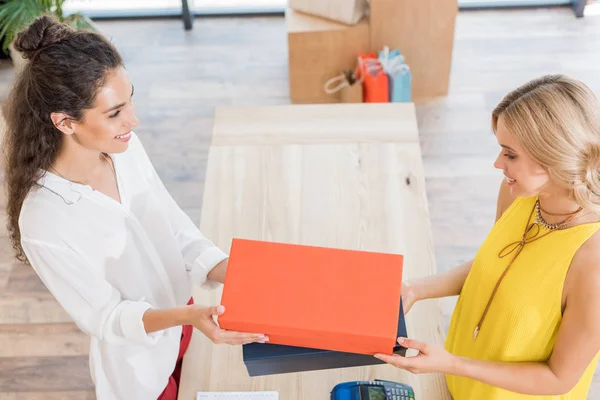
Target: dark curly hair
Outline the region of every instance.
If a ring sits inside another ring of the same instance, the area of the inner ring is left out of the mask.
[[[108,73],[124,63],[115,47],[100,33],[80,30],[76,31],[45,14],[34,21],[17,36],[14,46],[28,61],[24,69],[18,76],[9,96],[6,112],[7,129],[4,143],[5,175],[7,198],[7,225],[11,242],[18,260],[27,262],[21,243],[19,220],[22,205],[29,192],[55,160],[63,139],[63,133],[56,128],[51,119],[51,113],[59,111],[82,123],[84,110],[92,108],[98,91],[103,85]]]

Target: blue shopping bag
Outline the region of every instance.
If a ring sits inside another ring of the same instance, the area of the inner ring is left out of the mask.
[[[411,102],[412,82],[412,78],[410,68],[406,63],[404,58],[398,49],[391,50],[386,46],[383,50],[379,52],[378,59],[383,68],[384,72],[388,75],[389,84],[390,102]]]

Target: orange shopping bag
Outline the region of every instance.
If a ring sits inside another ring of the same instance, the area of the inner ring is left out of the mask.
[[[383,69],[377,57],[373,51],[368,54],[360,54],[358,58],[357,75],[363,83],[363,101],[366,103],[376,103],[389,102],[389,80],[388,76]]]

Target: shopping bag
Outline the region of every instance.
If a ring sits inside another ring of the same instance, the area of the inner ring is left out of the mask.
[[[384,71],[388,75],[389,85],[389,90],[390,102],[411,102],[412,80],[411,72],[409,67],[406,63],[404,58],[398,49],[392,51],[386,46],[381,52],[380,50],[378,59]]]
[[[355,71],[349,70],[345,70],[339,75],[332,78],[325,83],[325,93],[332,94],[340,92],[340,103],[363,103],[363,93],[362,82],[356,78]]]
[[[288,4],[291,9],[324,18],[350,25],[355,25],[365,16],[367,8],[366,0],[289,0]]]
[[[370,52],[369,54],[360,54],[358,57],[357,76],[362,81],[363,89],[363,101],[366,103],[374,103],[389,102],[389,80],[374,52]]]

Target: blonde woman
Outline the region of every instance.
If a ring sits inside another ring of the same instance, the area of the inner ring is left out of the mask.
[[[404,288],[403,299],[407,310],[417,300],[459,295],[444,348],[410,339],[398,338],[404,346],[418,350],[418,357],[375,355],[391,364],[415,373],[445,372],[450,392],[455,400],[510,400],[535,398],[540,399],[586,399],[600,350],[600,144],[600,107],[591,90],[582,83],[562,75],[551,75],[531,81],[508,94],[492,112],[492,126],[501,150],[493,166],[502,170],[505,176],[498,198],[496,222],[474,259],[447,273],[416,281]]]

